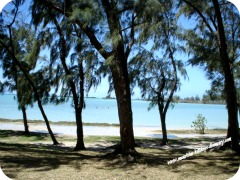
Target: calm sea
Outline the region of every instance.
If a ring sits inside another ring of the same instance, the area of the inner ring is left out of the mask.
[[[227,128],[227,111],[224,105],[192,104],[178,103],[180,104],[175,104],[174,108],[169,108],[167,115],[167,129],[191,129],[192,121],[196,119],[196,116],[200,113],[207,118],[207,128]],[[118,116],[116,100],[114,99],[85,98],[86,108],[83,112],[83,121],[90,123],[119,123]],[[149,111],[147,110],[149,102],[137,100],[133,100],[132,103],[133,114],[134,124],[135,127],[139,126],[160,127],[160,119],[157,107]],[[52,104],[46,105],[44,107],[49,120],[54,121],[75,121],[74,114],[74,110],[70,102],[56,106]],[[18,109],[16,100],[14,100],[14,95],[0,95],[0,118],[15,119],[22,119],[22,113]],[[35,104],[33,108],[28,107],[27,112],[28,119],[35,120],[43,120],[40,112],[36,104]]]

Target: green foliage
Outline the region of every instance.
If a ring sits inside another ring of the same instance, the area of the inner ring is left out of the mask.
[[[166,114],[168,108],[171,102],[173,102],[173,95],[180,87],[179,74],[186,78],[187,74],[183,62],[176,58],[178,53],[183,52],[183,47],[178,41],[178,36],[181,28],[177,27],[177,24],[175,16],[174,6],[171,1],[155,2],[149,1],[146,3],[147,7],[142,13],[144,14],[142,20],[147,19],[148,23],[139,26],[143,29],[140,34],[138,39],[139,47],[136,55],[130,60],[129,64],[130,78],[133,86],[139,85],[143,99],[150,100],[149,110],[157,105],[161,112],[161,113]],[[151,42],[146,48],[145,44],[149,42]]]
[[[4,79],[1,86],[1,91],[16,92],[17,96],[18,108],[20,109],[24,107],[25,108],[28,106],[33,106],[34,101],[35,101],[34,97],[34,93],[32,92],[32,88],[29,82],[26,78],[22,70],[21,71],[14,61],[11,52],[15,56],[25,70],[25,73],[28,74],[31,79],[38,79],[38,81],[42,81],[37,77],[33,77],[37,72],[36,68],[39,58],[40,48],[41,44],[37,40],[35,31],[32,28],[28,23],[22,21],[21,18],[24,15],[18,12],[15,20],[12,26],[8,26],[9,21],[3,21],[2,27],[3,29],[2,33],[3,33],[5,38],[1,39],[1,43],[7,44],[10,48],[11,51],[8,51],[7,48],[2,48],[1,51],[1,57],[0,57],[2,65]],[[39,86],[39,90],[42,90],[46,87]]]
[[[188,18],[190,23],[194,19],[199,19],[194,23],[193,27],[186,27],[182,36],[182,40],[186,40],[186,49],[189,56],[188,63],[194,66],[198,66],[204,68],[208,79],[212,81],[211,88],[210,90],[212,95],[210,98],[220,98],[218,97],[226,98],[224,87],[224,79],[223,66],[221,65],[221,61],[220,54],[218,46],[218,36],[217,38],[218,30],[218,24],[213,5],[211,1],[184,1],[179,1],[179,5],[180,9],[178,13],[178,18],[181,15]],[[228,55],[230,59],[231,65],[235,80],[235,83],[238,89],[239,87],[239,79],[238,74],[240,65],[239,67],[240,40],[239,42],[240,34],[240,29],[239,27],[240,23],[239,12],[233,4],[220,0],[222,17],[225,33],[228,50]]]
[[[198,114],[195,121],[193,121],[191,127],[193,127],[197,133],[204,134],[205,134],[205,130],[207,129],[206,122],[207,124],[207,119],[203,116],[201,115],[203,114]]]

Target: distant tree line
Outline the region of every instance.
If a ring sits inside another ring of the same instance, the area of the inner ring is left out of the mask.
[[[194,96],[181,98],[180,96],[174,96],[173,98],[173,102],[178,103],[191,103],[208,104],[225,104],[225,101],[223,97],[221,96],[223,95],[218,94],[214,94],[214,95],[210,92],[212,91],[207,90],[206,91],[202,96],[201,99],[197,94],[194,98]]]
[[[175,100],[174,95],[181,87],[180,77],[188,78],[185,66],[189,65],[202,67],[211,81],[211,90],[206,92],[202,99],[202,102],[225,100],[228,112],[228,129],[227,136],[233,139],[227,146],[240,153],[240,147],[238,142],[239,134],[238,114],[240,98],[239,99],[240,85],[239,81],[240,73],[239,63],[240,45],[240,19],[237,9],[230,3],[224,0],[189,1],[185,0],[141,0],[137,1],[131,0],[120,1],[116,0],[78,0],[74,1],[60,0],[56,1],[48,0],[13,0],[10,12],[2,11],[0,18],[0,60],[4,79],[0,84],[0,92],[17,92],[18,108],[22,110],[26,134],[28,130],[26,108],[37,102],[54,144],[58,143],[52,131],[46,114],[42,105],[49,103],[60,104],[71,99],[75,114],[77,133],[77,139],[75,150],[85,150],[82,110],[86,107],[84,98],[91,88],[95,88],[100,84],[103,77],[109,79],[109,96],[114,90],[117,103],[120,127],[120,137],[121,141],[115,152],[134,157],[138,155],[135,146],[131,97],[134,87],[138,86],[141,91],[142,98],[150,100],[149,109],[157,105],[162,128],[163,136],[161,144],[167,144],[167,134],[166,117],[168,109]],[[28,4],[31,13],[29,22],[24,22],[26,15],[20,9]],[[180,23],[180,19],[194,21],[191,28]],[[187,63],[178,57],[182,54],[187,55]],[[199,96],[185,100],[190,101],[200,101]]]

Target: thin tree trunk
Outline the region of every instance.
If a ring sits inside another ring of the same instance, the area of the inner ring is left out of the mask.
[[[168,40],[167,42],[168,46],[167,51],[169,51],[169,58],[171,59],[172,67],[173,65],[174,82],[173,86],[170,91],[169,97],[167,99],[165,103],[164,99],[161,95],[165,87],[166,83],[165,75],[164,74],[164,70],[161,69],[162,83],[162,85],[158,94],[158,105],[161,122],[162,131],[163,137],[161,145],[167,145],[168,141],[167,136],[166,119],[166,115],[170,104],[172,101],[173,96],[175,91],[177,87],[177,71],[176,64],[174,58],[174,53],[172,49],[171,50],[171,45],[169,41],[170,39],[169,34],[163,25],[162,28],[164,32],[164,34]]]
[[[52,131],[47,117],[43,108],[40,98],[39,97],[37,98],[38,106],[39,108],[45,121],[45,123],[47,127],[47,129],[49,133],[54,145],[58,145],[59,144],[54,135]]]
[[[82,110],[83,106],[82,105],[78,103],[78,97],[76,91],[75,86],[72,81],[71,83],[70,81],[70,85],[72,90],[74,105],[75,111],[75,116],[77,129],[76,134],[77,132],[77,141],[76,145],[74,149],[76,151],[81,150],[85,150],[84,140],[83,137],[84,137],[83,132],[82,114]]]
[[[218,23],[218,34],[217,32],[218,38],[219,48],[221,60],[222,67],[223,67],[225,82],[226,100],[228,112],[228,127],[227,138],[231,136],[231,149],[237,152],[240,153],[239,138],[239,133],[238,114],[238,110],[237,101],[236,90],[233,73],[232,70],[232,64],[230,61],[227,51],[227,47],[224,29],[222,18],[219,5],[218,0],[212,0],[214,7]]]
[[[166,121],[166,112],[167,114],[166,106],[166,104],[164,108],[164,100],[161,96],[160,92],[158,94],[158,108],[160,116],[161,125],[163,138],[162,137],[162,141],[160,145],[167,145],[168,140],[167,137]],[[161,89],[162,89],[161,92],[162,91],[165,85],[165,81],[164,79],[166,78],[163,78],[163,83]]]
[[[25,134],[29,134],[28,122],[27,119],[26,109],[24,106],[21,108],[23,116],[24,130]]]
[[[77,133],[77,142],[76,146],[74,150],[85,150],[84,139],[83,130],[82,115],[82,111],[84,104],[84,78],[83,65],[81,60],[79,60],[79,65],[80,83],[80,98],[79,107],[75,108],[76,113],[76,117]]]
[[[78,108],[76,108],[76,117],[77,133],[77,141],[76,145],[74,149],[74,151],[83,150],[85,150],[85,147],[83,137],[84,137],[83,132],[82,116],[81,110]]]
[[[167,136],[166,121],[166,115],[164,113],[160,113],[161,125],[162,129],[162,133],[163,137],[162,140],[161,145],[167,145],[168,141]]]

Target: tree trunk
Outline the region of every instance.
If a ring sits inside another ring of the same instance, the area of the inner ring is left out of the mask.
[[[162,113],[160,113],[161,124],[162,130],[162,134],[163,136],[162,140],[161,145],[167,145],[168,141],[167,136],[166,121],[166,114]]]
[[[81,109],[79,108],[75,108],[76,119],[77,133],[77,141],[76,145],[74,149],[74,151],[83,150],[85,150],[84,140],[83,137],[84,137],[83,132],[82,115]]]
[[[237,101],[236,90],[233,73],[232,70],[232,64],[229,58],[227,51],[227,47],[224,29],[219,5],[218,0],[212,0],[214,7],[218,23],[218,34],[217,32],[218,38],[219,48],[221,60],[221,63],[223,68],[225,81],[226,101],[228,112],[228,127],[227,138],[231,137],[231,149],[239,153],[240,153],[239,138],[239,133],[238,114],[238,110]]]
[[[24,130],[25,134],[27,134],[28,136],[29,132],[29,131],[27,119],[26,109],[24,106],[21,108],[23,116]]]
[[[160,145],[167,145],[168,139],[167,141],[167,136],[166,121],[166,116],[167,110],[165,106],[164,108],[164,100],[162,96],[161,97],[161,93],[158,93],[158,108],[160,116],[162,130],[162,134],[163,136],[162,141]],[[165,82],[165,80],[163,80],[162,89],[163,90]]]
[[[50,127],[50,125],[48,119],[42,106],[41,100],[38,98],[37,99],[38,105],[43,117],[45,121],[45,123],[47,127],[49,133],[54,145],[58,145],[59,144],[54,135]]]
[[[79,150],[85,150],[84,139],[83,130],[82,115],[82,111],[84,104],[84,78],[83,65],[81,60],[79,60],[78,64],[79,68],[80,82],[80,99],[79,104],[76,108],[75,106],[76,117],[77,133],[77,142],[74,150],[76,151]]]
[[[118,58],[114,61],[115,63],[111,67],[115,92],[116,96],[118,109],[118,113],[120,124],[121,149],[121,153],[124,155],[131,155],[135,156],[138,154],[135,149],[135,144],[133,128],[133,122],[131,104],[131,98],[129,82],[127,70],[127,66],[124,72],[124,67],[122,64],[125,60],[123,58],[121,63]]]

